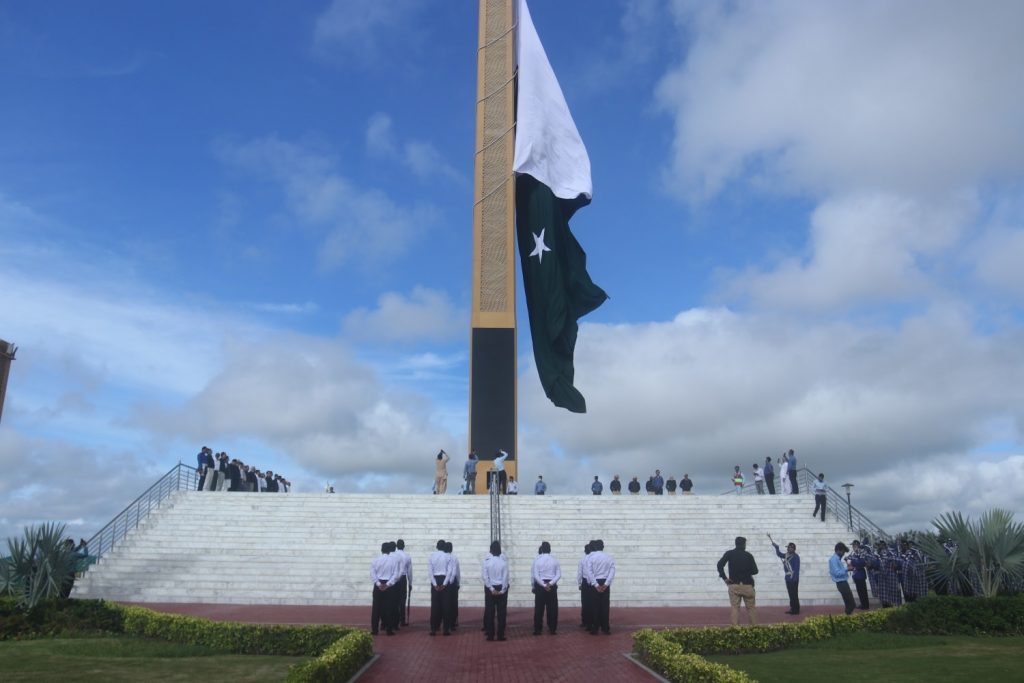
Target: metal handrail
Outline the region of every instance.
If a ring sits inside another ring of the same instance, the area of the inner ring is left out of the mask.
[[[866,536],[876,541],[881,540],[890,541],[892,537],[847,500],[845,496],[829,486],[826,492],[826,514],[847,526],[850,531],[855,533],[859,536]],[[800,495],[811,494],[813,482],[817,480],[817,476],[809,467],[798,468],[798,481],[800,488]],[[748,491],[756,491],[756,483],[745,483],[742,489],[745,495]],[[735,493],[735,487],[718,495],[727,495]],[[777,494],[782,495],[778,484],[776,484]]]
[[[111,550],[144,520],[168,497],[173,493],[180,490],[194,490],[197,486],[199,475],[197,469],[181,462],[170,470],[127,506],[87,541],[90,565]]]
[[[501,541],[501,516],[500,505],[501,499],[499,473],[495,471],[491,478],[491,484],[489,492],[490,501],[490,513],[491,541]]]

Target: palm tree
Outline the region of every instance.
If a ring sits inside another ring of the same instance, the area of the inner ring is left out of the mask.
[[[46,523],[37,527],[27,527],[24,531],[24,538],[8,538],[8,557],[0,559],[0,594],[10,594],[26,609],[32,608],[42,600],[55,599],[61,596],[75,570],[77,559],[73,547],[68,545],[63,537],[65,529],[63,524]]]
[[[957,512],[945,513],[932,522],[938,536],[923,535],[918,540],[919,548],[930,558],[929,575],[940,586],[948,586],[951,593],[970,594],[992,597],[1003,591],[1016,590],[1024,578],[1024,524],[1015,523],[1011,512],[1001,509],[993,509],[986,512],[975,522]],[[943,541],[951,542],[948,547],[943,545]]]

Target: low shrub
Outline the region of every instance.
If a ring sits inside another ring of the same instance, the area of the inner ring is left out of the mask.
[[[831,638],[838,635],[866,630],[880,631],[885,629],[893,610],[881,610],[851,615],[826,615],[807,618],[803,622],[755,626],[721,628],[715,627],[670,629],[662,632],[664,638],[680,646],[684,652],[700,654],[736,654],[766,652],[782,649],[799,643],[810,642]]]
[[[916,601],[896,610],[892,610],[886,630],[908,634],[1013,636],[1024,635],[1024,594],[1010,597],[994,597],[988,598],[949,596],[931,596]]]
[[[117,606],[98,600],[58,600],[44,601],[27,610],[13,599],[0,600],[0,640],[37,638],[44,637],[83,637],[123,632],[123,619],[121,611]]]
[[[712,662],[696,654],[684,652],[682,647],[664,636],[665,632],[657,632],[650,629],[644,629],[634,633],[634,649],[641,660],[646,665],[671,681],[693,683],[753,683],[753,679],[743,672],[731,668],[725,665]]]
[[[325,651],[331,644],[352,632],[352,628],[328,625],[305,625],[299,626],[281,625],[249,624],[236,622],[218,622],[201,618],[157,612],[146,608],[127,606],[118,606],[124,616],[124,633],[160,639],[178,643],[202,645],[227,653],[302,656],[316,656]]]
[[[328,647],[320,656],[308,662],[291,667],[285,683],[328,683],[349,680],[373,655],[373,638],[367,631],[354,630]]]

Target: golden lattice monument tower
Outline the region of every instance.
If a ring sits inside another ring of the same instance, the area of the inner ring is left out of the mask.
[[[484,462],[478,468],[477,492],[483,490],[485,473],[499,449],[509,453],[506,470],[510,476],[517,476],[516,309],[515,230],[514,226],[515,186],[512,170],[515,135],[515,4],[513,0],[480,0],[473,222],[473,272],[470,353],[469,446]]]

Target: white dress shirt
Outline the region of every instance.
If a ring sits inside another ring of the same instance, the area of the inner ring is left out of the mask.
[[[504,556],[499,556],[490,555],[483,561],[482,574],[482,579],[483,583],[488,590],[497,585],[501,586],[501,593],[507,592],[509,584],[508,581],[508,566]]]
[[[443,585],[448,586],[452,581],[453,577],[452,575],[451,556],[442,551],[438,550],[430,555],[428,559],[428,570],[432,585],[437,586],[436,576],[440,575],[444,575]]]
[[[595,551],[587,556],[588,561],[584,563],[584,570],[587,581],[592,585],[596,586],[599,579],[603,579],[605,585],[610,586],[615,575],[615,566],[613,558],[603,551]]]
[[[390,554],[382,554],[371,562],[371,568],[370,575],[375,585],[382,581],[386,582],[389,587],[394,585],[397,581],[400,575],[398,564],[395,557]]]
[[[407,578],[407,585],[411,586],[412,582],[412,563],[411,558],[403,549],[397,549],[394,554],[398,559],[399,565],[401,570],[401,574]]]
[[[533,563],[532,571],[533,582],[541,586],[550,585],[556,585],[561,578],[561,574],[559,562],[549,553],[542,553],[537,556]]]

